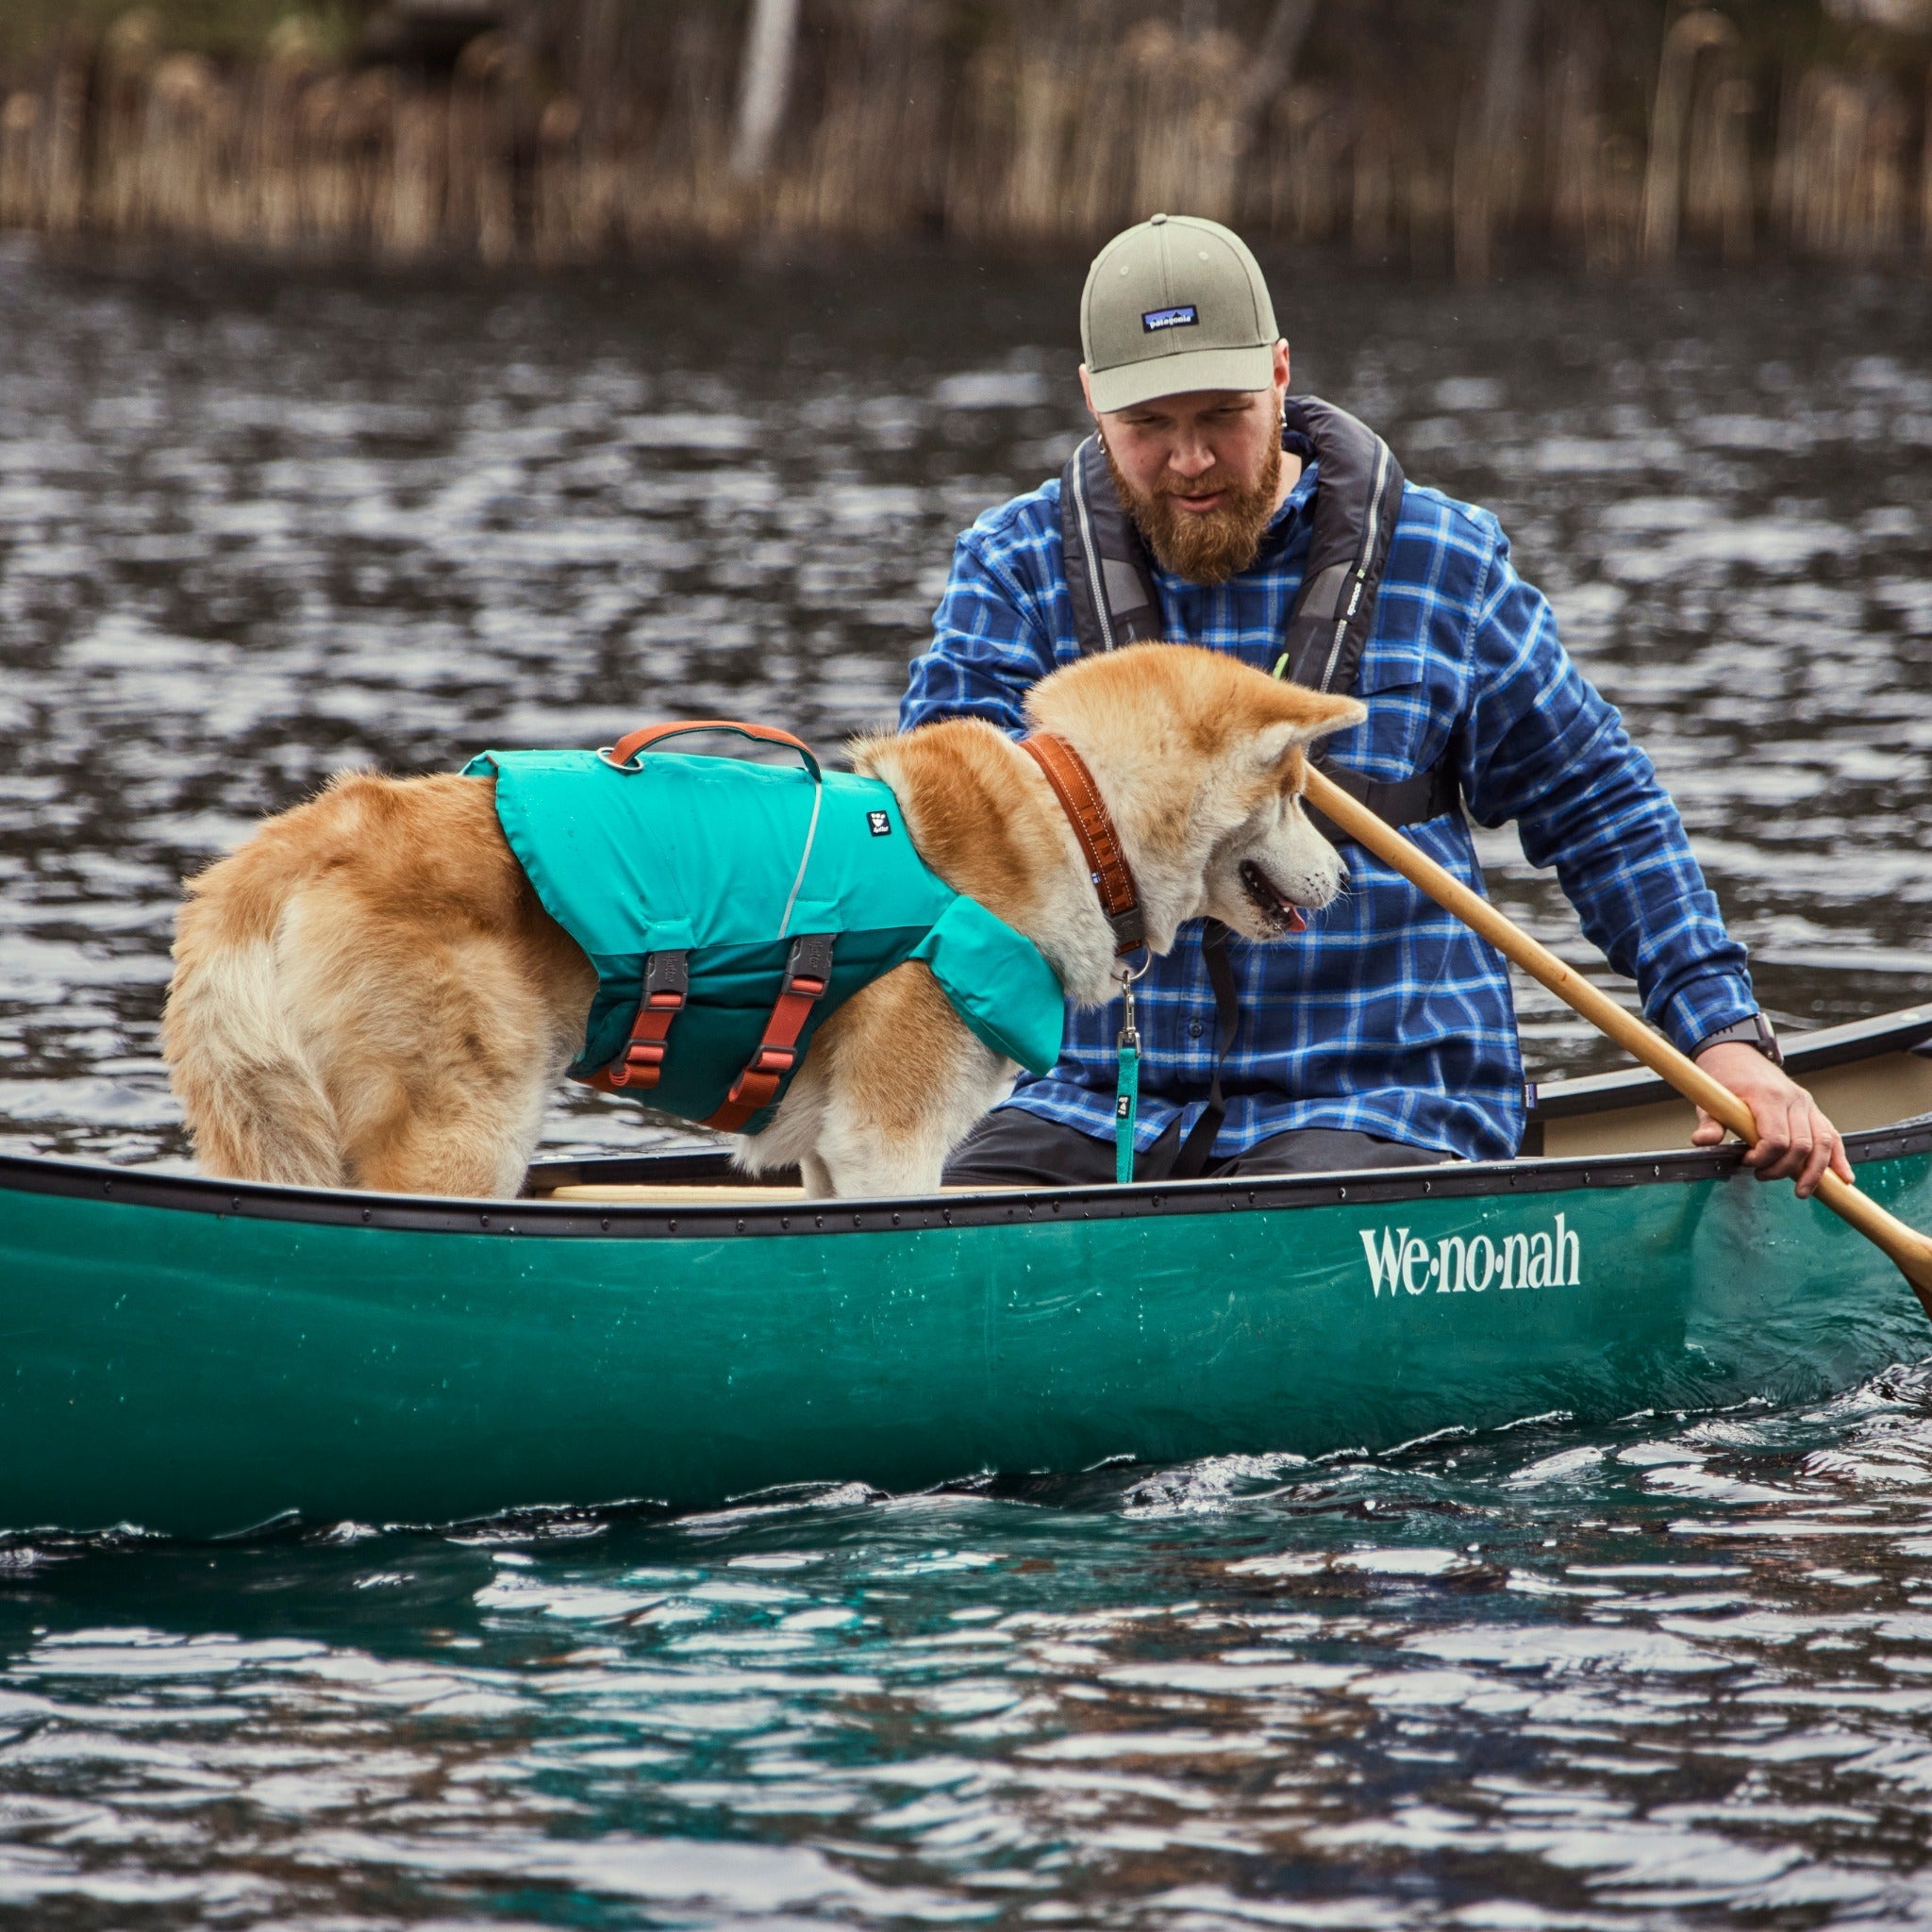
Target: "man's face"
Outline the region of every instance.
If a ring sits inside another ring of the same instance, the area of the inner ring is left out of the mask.
[[[1289,377],[1286,344],[1276,344],[1274,387],[1261,391],[1197,391],[1161,397],[1125,409],[1096,414],[1117,491],[1161,566],[1193,582],[1219,584],[1251,564],[1281,495],[1280,408]]]

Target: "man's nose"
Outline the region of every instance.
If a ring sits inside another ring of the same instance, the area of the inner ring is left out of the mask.
[[[1183,476],[1190,478],[1201,475],[1213,467],[1215,460],[1213,451],[1201,441],[1189,441],[1177,445],[1169,456],[1169,466]]]

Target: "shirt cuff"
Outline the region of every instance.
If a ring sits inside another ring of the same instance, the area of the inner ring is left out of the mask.
[[[1747,979],[1727,975],[1699,979],[1670,997],[1657,1018],[1664,1033],[1687,1056],[1693,1053],[1697,1045],[1712,1034],[1752,1017],[1759,1007]]]

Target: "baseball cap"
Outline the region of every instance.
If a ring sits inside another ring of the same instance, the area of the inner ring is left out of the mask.
[[[1081,301],[1082,345],[1094,407],[1104,412],[1124,408],[1160,396],[1203,390],[1254,391],[1272,386],[1273,345],[1279,337],[1265,279],[1251,252],[1234,232],[1208,219],[1158,213],[1111,239],[1091,263]]]

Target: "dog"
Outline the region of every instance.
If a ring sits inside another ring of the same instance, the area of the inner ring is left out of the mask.
[[[597,977],[589,958],[541,905],[499,827],[490,778],[447,774],[397,779],[365,772],[339,776],[316,797],[269,820],[239,849],[187,882],[163,1024],[164,1055],[203,1169],[224,1178],[450,1196],[514,1197],[536,1148],[547,1098],[579,1046]],[[1306,745],[1367,715],[1357,700],[1299,689],[1208,649],[1150,642],[1078,660],[1036,684],[1025,700],[1030,725],[1068,741],[1089,766],[1138,885],[1150,951],[1169,951],[1183,922],[1209,915],[1256,941],[1283,938],[1341,890],[1343,867],[1301,808]],[[752,1175],[795,1162],[810,1196],[876,1196],[934,1191],[949,1152],[1010,1089],[1016,1069],[966,1026],[925,965],[908,960],[864,987],[825,1018],[770,1124],[735,1143],[737,1165]],[[956,719],[854,742],[853,768],[889,786],[924,865],[1033,942],[1075,1005],[1103,1005],[1117,991],[1116,941],[1072,824],[1037,763],[991,723]]]

